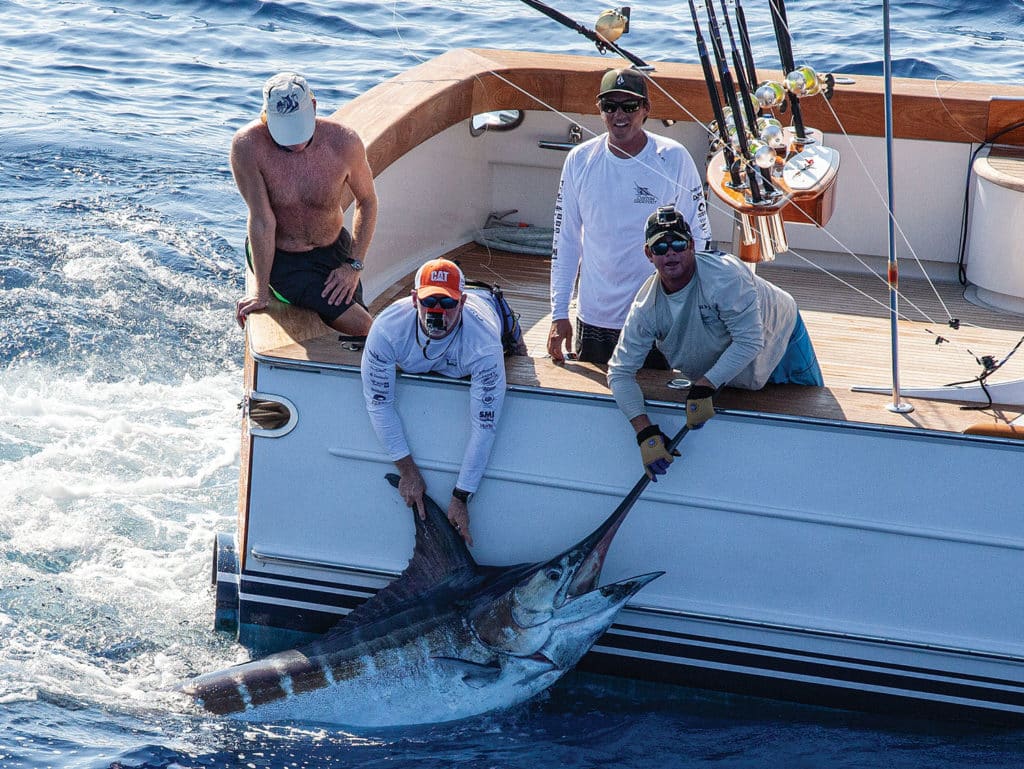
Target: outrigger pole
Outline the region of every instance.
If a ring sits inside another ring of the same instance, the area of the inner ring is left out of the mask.
[[[883,69],[885,97],[884,103],[887,173],[888,273],[890,300],[891,355],[892,367],[892,403],[885,408],[894,413],[909,413],[915,408],[910,404],[901,402],[899,384],[898,321],[898,267],[895,249],[895,226],[894,203],[892,92],[892,63],[891,58],[889,0],[883,0]]]
[[[694,0],[689,0],[689,5],[695,32],[699,58],[701,64],[714,118],[718,129],[719,138],[722,143],[732,186],[737,189],[741,184],[739,172],[727,128],[720,95],[714,77],[706,44],[702,34]]]
[[[784,74],[792,73],[796,69],[792,49],[792,43],[785,6],[785,0],[769,0],[773,24],[782,66]],[[796,138],[800,142],[806,141],[806,133],[798,96],[790,90],[788,94],[788,99],[791,107]]]
[[[649,65],[636,55],[616,45],[613,40],[608,39],[597,32],[577,22],[568,16],[538,0],[520,0],[524,3],[563,25],[575,31],[594,42],[599,52],[604,54],[606,50],[612,50],[639,68],[649,68]],[[626,27],[628,31],[628,7],[620,10],[627,20]]]

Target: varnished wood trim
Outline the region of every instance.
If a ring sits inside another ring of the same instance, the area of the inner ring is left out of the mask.
[[[974,162],[973,170],[978,176],[1004,188],[1024,193],[1024,149],[1008,148],[998,148],[992,150],[987,157],[980,157]]]
[[[964,430],[964,433],[970,435],[982,435],[994,437],[1020,439],[1024,441],[1024,426],[1020,425],[982,422],[970,426]]]
[[[377,175],[397,159],[437,133],[477,113],[503,108],[532,110],[553,108],[563,112],[593,114],[599,81],[604,70],[622,63],[616,59],[480,49],[457,49],[437,57],[375,87],[338,110],[333,116],[355,129],[364,140],[373,171]],[[977,143],[1020,117],[1019,105],[1024,98],[1024,87],[1006,85],[900,78],[893,78],[894,131],[897,138]],[[801,101],[805,122],[827,133],[841,130],[832,110],[850,135],[884,136],[884,79],[877,77],[855,75],[856,84],[838,86],[830,103],[822,95]],[[652,74],[658,86],[651,89],[652,118],[709,122],[713,116],[699,65],[660,61]],[[1016,131],[1000,141],[1009,144],[1024,144],[1024,132]],[[781,79],[780,72],[764,71],[765,78]],[[661,87],[688,110],[675,105],[658,87]]]

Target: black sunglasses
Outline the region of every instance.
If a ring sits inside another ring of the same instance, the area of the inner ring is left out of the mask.
[[[460,301],[447,296],[429,296],[427,297],[419,298],[419,303],[427,309],[432,309],[439,306],[444,310],[450,310],[455,308]]]
[[[656,242],[650,247],[653,254],[660,256],[664,256],[670,249],[675,252],[679,253],[687,250],[692,243],[692,239],[684,236],[674,236],[671,238],[664,238]]]
[[[643,103],[643,100],[614,101],[602,99],[599,104],[601,111],[608,114],[613,114],[619,109],[628,114],[632,114],[639,110]]]

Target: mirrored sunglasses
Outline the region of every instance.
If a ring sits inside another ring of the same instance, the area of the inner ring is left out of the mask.
[[[670,249],[675,252],[679,253],[687,250],[691,244],[691,238],[674,236],[670,238],[664,238],[656,242],[650,247],[653,254],[660,256],[667,254]]]
[[[460,301],[447,296],[440,296],[434,295],[426,297],[419,298],[419,303],[424,307],[428,309],[433,309],[439,306],[444,310],[449,310],[454,309]]]
[[[643,103],[642,100],[615,101],[602,99],[600,102],[600,108],[602,112],[609,114],[613,114],[619,109],[628,114],[632,114],[639,110]]]

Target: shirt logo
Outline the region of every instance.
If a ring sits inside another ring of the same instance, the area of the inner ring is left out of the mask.
[[[651,193],[649,189],[634,182],[634,190],[635,194],[634,203],[649,205],[655,204],[658,202],[656,197]]]

